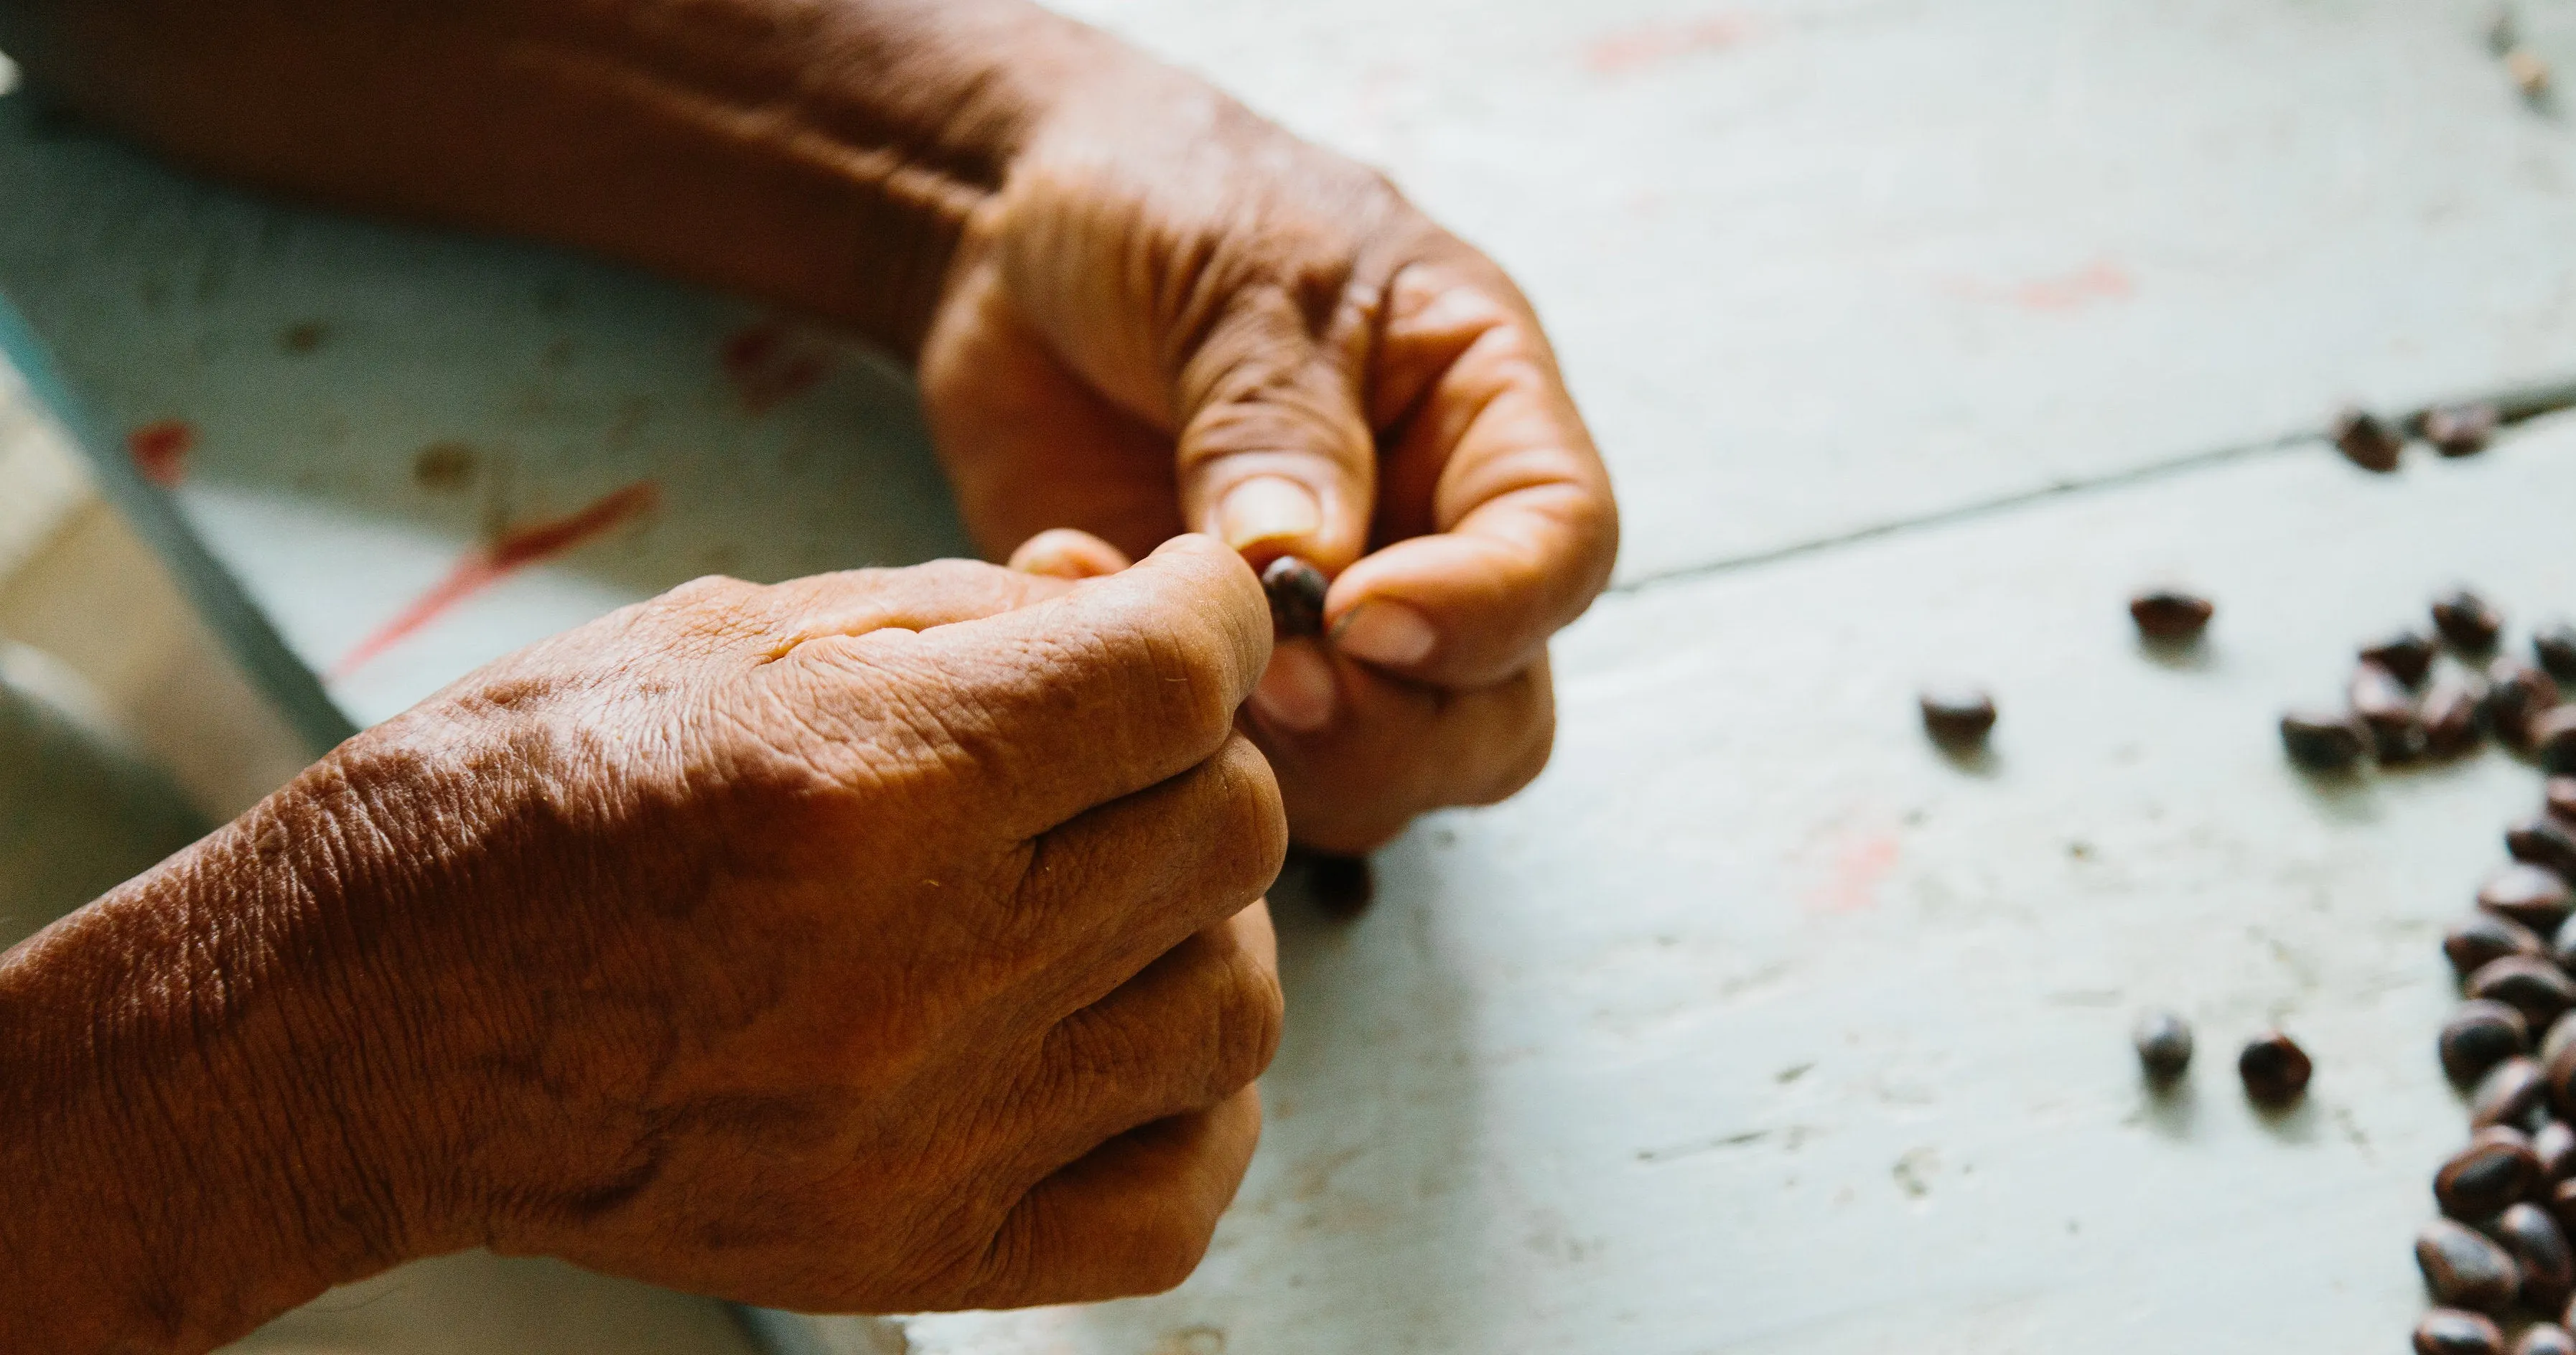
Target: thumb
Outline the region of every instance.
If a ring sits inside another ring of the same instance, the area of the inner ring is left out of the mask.
[[[1376,448],[1363,406],[1364,316],[1337,295],[1323,306],[1301,307],[1288,285],[1254,284],[1238,294],[1180,373],[1176,472],[1184,519],[1244,555],[1256,570],[1282,555],[1298,554],[1332,575],[1359,558],[1367,544],[1376,491]]]

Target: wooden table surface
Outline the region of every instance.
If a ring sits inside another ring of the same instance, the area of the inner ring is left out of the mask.
[[[2475,580],[2517,623],[2576,613],[2576,421],[2539,420],[2479,457],[2367,477],[2307,435],[2347,395],[2389,405],[2576,376],[2576,135],[2562,106],[2526,102],[2501,72],[2479,5],[2385,0],[1825,0],[1722,6],[1089,0],[1072,8],[1225,83],[1294,127],[1374,161],[1519,275],[1546,315],[1621,488],[1629,533],[1616,589],[1562,639],[1557,762],[1513,803],[1428,819],[1381,856],[1378,907],[1342,926],[1279,891],[1291,1016],[1261,1156],[1205,1267],[1174,1295],[1089,1309],[909,1319],[914,1352],[1921,1352],[2397,1350],[2422,1303],[2407,1246],[2463,1117],[2430,1052],[2450,990],[2436,941],[2537,791],[2536,774],[2502,755],[2321,790],[2284,767],[2270,722],[2284,703],[2336,695],[2353,641],[2415,617],[2439,586]],[[52,344],[109,450],[139,449],[167,495],[112,458],[131,502],[207,552],[200,587],[262,619],[239,638],[315,736],[392,713],[478,661],[699,572],[768,577],[954,552],[961,543],[900,374],[797,321],[536,249],[335,219],[183,179],[0,99],[0,284]],[[1957,765],[1920,738],[1912,692],[1942,673],[1991,683],[2004,709],[1990,761]],[[2286,1117],[2252,1114],[2229,1075],[2234,1042],[2279,1020],[2318,1056],[2314,1091]],[[569,519],[585,538],[396,634],[389,628],[482,545]],[[2209,641],[2180,663],[2141,652],[2121,604],[2133,586],[2170,577],[2220,600]],[[2185,1097],[2144,1096],[2124,1033],[2144,1005],[2190,1013],[2205,1050]],[[2524,33],[2576,79],[2576,3],[2521,1]],[[860,1350],[860,1327],[824,1322],[812,1334]]]

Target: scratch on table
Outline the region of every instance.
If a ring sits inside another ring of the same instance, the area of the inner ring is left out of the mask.
[[[815,386],[828,374],[832,361],[829,352],[780,321],[768,320],[741,329],[726,338],[719,351],[720,365],[749,413],[758,416]]]
[[[1691,19],[1655,21],[1605,33],[1584,48],[1584,64],[1597,75],[1622,75],[1679,58],[1727,49],[1752,36],[1757,27],[1748,16],[1720,13]]]
[[[654,508],[659,503],[659,488],[650,481],[629,485],[568,516],[523,526],[467,553],[447,575],[379,629],[353,647],[327,674],[325,681],[338,682],[466,600],[521,570],[560,555]]]

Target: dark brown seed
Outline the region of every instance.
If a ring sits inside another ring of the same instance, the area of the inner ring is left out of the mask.
[[[2541,712],[2527,723],[2525,736],[2530,748],[2548,772],[2558,774],[2576,772],[2576,706],[2562,704]]]
[[[2540,1169],[2540,1181],[2534,1189],[2553,1184],[2576,1170],[2576,1129],[2572,1129],[2565,1122],[2553,1119],[2529,1136],[2529,1147]]]
[[[2478,906],[2490,912],[2505,916],[2541,935],[2554,935],[2571,910],[2571,890],[2565,880],[2550,870],[2524,863],[2517,863],[2499,869],[2482,884],[2476,896]]]
[[[2546,1030],[2558,1017],[2576,1005],[2576,981],[2549,959],[2516,955],[2494,960],[2472,973],[2465,987],[2466,996],[2502,1001],[2522,1012],[2529,1028]]]
[[[2546,814],[2519,821],[2507,829],[2505,840],[2508,851],[2516,860],[2548,869],[2566,877],[2576,877],[2576,831]]]
[[[2507,656],[2495,660],[2486,671],[2487,691],[2483,714],[2490,732],[2508,747],[2528,748],[2530,727],[2539,715],[2561,703],[2561,695],[2557,684],[2546,672],[2518,658]]]
[[[2472,914],[2453,926],[2446,935],[2442,948],[2464,985],[2472,974],[2499,959],[2517,955],[2539,957],[2549,953],[2547,944],[2527,928],[2496,915],[2481,912]]]
[[[2553,1105],[2562,1114],[2568,1113],[2568,1108],[2576,1105],[2576,1045],[2563,1045],[2540,1061],[2544,1081]]]
[[[2576,1337],[2560,1326],[2549,1323],[2537,1323],[2526,1329],[2511,1348],[2511,1355],[2576,1355]]]
[[[2511,1255],[2501,1246],[2460,1223],[2445,1219],[2428,1224],[2417,1236],[2415,1254],[2429,1290],[2438,1304],[2493,1313],[2509,1305],[2519,1291],[2521,1278]]]
[[[2412,1339],[2415,1355],[2505,1355],[2502,1335],[2495,1323],[2484,1315],[2459,1309],[2438,1308],[2426,1314],[2415,1330]]]
[[[2436,649],[2432,639],[2418,630],[2402,630],[2359,651],[2360,660],[2381,667],[2410,687],[2420,684],[2429,672],[2435,659]]]
[[[1262,571],[1261,582],[1268,600],[1277,638],[1304,638],[1320,635],[1329,580],[1314,565],[1294,555],[1276,558]]]
[[[2544,811],[2563,824],[2576,826],[2576,776],[2552,776],[2544,784]]]
[[[2516,1057],[2499,1064],[2480,1079],[2470,1096],[2471,1128],[2480,1130],[2497,1124],[2529,1132],[2549,1113],[2549,1090],[2538,1065],[2532,1059]]]
[[[2293,763],[2311,772],[2329,773],[2349,769],[2359,759],[2366,745],[2364,732],[2357,721],[2344,712],[2292,711],[2281,716],[2280,729],[2285,751]]]
[[[2473,1223],[2496,1215],[2510,1205],[2526,1198],[2543,1180],[2539,1162],[2520,1132],[2497,1126],[2477,1133],[2470,1143],[2444,1162],[2434,1179],[2433,1190],[2440,1211],[2447,1217]]]
[[[2538,1043],[2537,1057],[2546,1067],[2564,1050],[2576,1044],[2576,1012],[2560,1018],[2546,1029]]]
[[[2214,604],[2206,598],[2178,590],[2157,589],[2136,594],[2128,608],[2138,629],[2146,639],[2163,643],[2182,643],[2198,637],[2214,614]]]
[[[2437,758],[2455,757],[2476,749],[2482,737],[2480,714],[2485,695],[2484,684],[2467,675],[2448,674],[2436,681],[2421,703],[2421,718],[2424,726],[2426,753]]]
[[[1973,746],[1983,741],[1996,722],[1998,713],[1990,694],[1975,688],[1927,688],[1918,697],[1926,730],[1936,742],[1955,747]]]
[[[2328,436],[2347,459],[2367,470],[2383,473],[2396,470],[2403,442],[2397,432],[2378,416],[2356,406],[2345,406],[2333,415],[2328,428]]]
[[[2488,603],[2467,588],[2458,588],[2433,600],[2430,611],[2436,629],[2454,648],[2473,653],[2481,653],[2493,647],[2503,628],[2503,619]]]
[[[2426,749],[2426,729],[2407,688],[2393,675],[2378,665],[2366,662],[2358,665],[2347,691],[2352,710],[2370,733],[2375,756],[2384,763],[2403,763],[2422,756]]]
[[[2542,668],[2561,681],[2576,682],[2576,626],[2560,620],[2545,626],[2534,634],[2533,643],[2535,657]]]
[[[2447,1075],[2456,1083],[2471,1084],[2503,1060],[2528,1052],[2528,1024],[2514,1007],[2490,1000],[2476,1000],[2462,1004],[2444,1025],[2437,1043],[2440,1059]]]
[[[2313,1065],[2308,1055],[2285,1034],[2272,1030],[2249,1041],[2240,1053],[2238,1069],[2248,1096],[2259,1104],[2272,1107],[2284,1106],[2299,1099],[2312,1077]]]
[[[2576,954],[2576,920],[2562,922],[2552,935],[2549,944],[2549,957],[2563,969],[2576,975]],[[2567,1019],[2563,1016],[2545,1030],[2554,1031]]]
[[[2563,1229],[2547,1210],[2527,1202],[2509,1205],[2493,1223],[2495,1237],[2513,1257],[2523,1276],[2523,1296],[2530,1305],[2545,1311],[2561,1310],[2576,1290],[2576,1256]]]
[[[1318,855],[1311,861],[1308,873],[1308,885],[1311,896],[1321,910],[1332,918],[1347,920],[1358,916],[1369,908],[1374,898],[1373,868],[1366,857]]]
[[[2446,457],[2461,457],[2476,454],[2488,445],[2500,421],[2500,415],[2496,405],[2481,403],[2437,407],[2426,412],[2423,421],[2425,439]]]
[[[2179,1016],[2169,1012],[2151,1012],[2142,1017],[2133,1031],[2133,1043],[2145,1073],[2152,1082],[2168,1082],[2181,1076],[2187,1069],[2192,1056],[2194,1041],[2190,1026]]]
[[[2562,1179],[2549,1186],[2546,1191],[2550,1210],[2560,1221],[2563,1228],[2576,1226],[2576,1179]]]

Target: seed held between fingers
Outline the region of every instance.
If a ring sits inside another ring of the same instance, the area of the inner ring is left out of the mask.
[[[1306,638],[1320,635],[1329,582],[1317,567],[1297,556],[1282,556],[1272,561],[1262,572],[1261,581],[1272,615],[1276,639]]]

